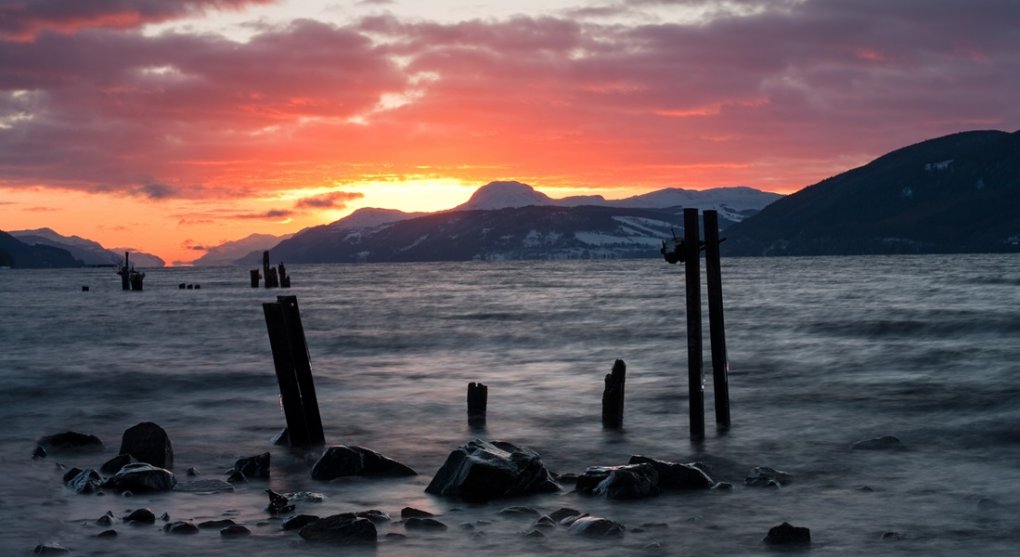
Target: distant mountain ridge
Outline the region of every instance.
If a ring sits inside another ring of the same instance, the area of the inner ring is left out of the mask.
[[[97,242],[76,236],[64,236],[49,228],[41,228],[30,230],[9,231],[11,235],[23,242],[30,245],[44,245],[59,248],[67,251],[76,259],[85,265],[117,265],[123,263],[123,255],[125,251],[131,252],[131,263],[138,268],[149,267],[162,267],[166,264],[162,259],[154,255],[128,248],[107,249]]]
[[[80,267],[84,265],[66,250],[48,245],[31,245],[21,241],[9,233],[0,231],[0,267],[25,268],[47,268]]]
[[[207,248],[207,253],[190,263],[194,266],[209,266],[232,265],[243,259],[245,264],[249,264],[257,259],[251,257],[250,254],[269,249],[283,240],[290,238],[291,234],[279,236],[255,233],[240,239],[232,241],[228,241],[213,247]]]
[[[890,152],[863,166],[822,181],[779,200],[728,230],[722,252],[732,255],[842,255],[853,254],[983,252],[1020,251],[1020,132],[969,131],[936,138]]]

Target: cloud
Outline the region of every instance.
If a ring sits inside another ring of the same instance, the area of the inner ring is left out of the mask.
[[[146,184],[138,187],[137,194],[155,200],[165,199],[178,196],[179,194],[176,188],[162,184],[154,183],[150,184]]]
[[[342,208],[346,206],[346,202],[364,197],[364,193],[356,192],[335,191],[329,193],[317,196],[299,199],[295,204],[295,208],[312,209],[317,209]]]
[[[0,5],[0,39],[13,40],[31,40],[44,31],[63,33],[73,33],[84,28],[132,29],[148,24],[162,22],[188,16],[195,16],[211,10],[241,9],[248,5],[269,3],[275,0],[33,0],[4,0]]]
[[[58,212],[62,210],[58,208],[45,206],[34,206],[30,207],[27,207],[21,210],[32,212]]]
[[[196,242],[192,239],[188,238],[181,243],[181,248],[192,251],[208,251],[209,248]]]
[[[294,215],[294,211],[286,209],[274,209],[256,213],[236,213],[225,215],[225,218],[236,219],[269,220],[277,220],[290,217]]]

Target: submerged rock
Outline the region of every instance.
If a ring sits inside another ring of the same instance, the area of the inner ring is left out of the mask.
[[[176,484],[176,479],[171,471],[144,463],[137,463],[124,466],[117,474],[106,481],[104,487],[120,491],[147,492],[170,491]]]
[[[104,463],[100,468],[101,472],[108,475],[116,474],[125,465],[139,462],[129,454],[120,454]]]
[[[197,526],[201,529],[220,529],[236,525],[236,523],[231,519],[219,519],[217,520],[209,520],[198,523]]]
[[[569,534],[580,535],[590,537],[611,537],[620,536],[625,532],[625,527],[621,524],[605,518],[590,516],[583,516],[573,521],[568,528]]]
[[[328,481],[339,477],[350,476],[373,476],[392,477],[413,476],[417,474],[414,470],[407,466],[370,449],[354,446],[340,446],[327,447],[314,466],[312,472],[312,479]]]
[[[141,508],[133,511],[123,519],[127,522],[145,524],[153,524],[157,520],[154,514],[149,508]]]
[[[853,450],[896,450],[904,448],[900,440],[893,436],[883,436],[881,437],[858,441],[851,444],[850,448]]]
[[[102,485],[103,481],[99,473],[92,469],[81,470],[73,468],[65,474],[63,478],[65,484],[75,492],[81,494],[88,494],[96,492]]]
[[[424,491],[431,494],[459,498],[471,501],[486,501],[495,499],[558,491],[559,487],[542,462],[539,454],[532,450],[518,447],[509,443],[497,441],[491,442],[478,439],[471,441],[452,452]]]
[[[95,535],[96,538],[105,538],[103,539],[114,538],[118,536],[117,531],[112,529],[107,529]]]
[[[199,532],[199,528],[191,522],[185,521],[174,521],[176,522],[171,522],[164,525],[164,531],[171,534],[196,534]]]
[[[34,554],[39,555],[63,555],[68,554],[70,550],[57,543],[50,543],[44,544],[37,545],[34,549]]]
[[[45,450],[42,446],[36,446],[33,452],[32,457],[33,460],[36,460],[44,458],[48,455]]]
[[[282,530],[288,531],[291,530],[298,530],[311,523],[320,520],[320,516],[314,515],[300,514],[292,517],[283,522],[282,526]]]
[[[176,483],[173,491],[192,493],[222,493],[233,492],[235,489],[233,485],[225,481],[217,479],[203,479]]]
[[[648,463],[615,466],[601,466],[589,467],[584,474],[577,478],[577,491],[582,494],[597,495],[603,495],[610,499],[633,499],[657,496],[660,491],[658,486],[659,476],[654,466]]]
[[[327,542],[345,545],[352,544],[376,544],[378,536],[376,526],[371,520],[358,516],[354,513],[343,513],[326,517],[306,525],[300,529],[299,534],[303,539],[313,542]]]
[[[749,476],[745,480],[745,485],[752,487],[766,487],[777,488],[782,485],[788,485],[792,480],[792,475],[769,467],[762,466],[754,468]]]
[[[783,523],[770,529],[763,542],[770,545],[803,545],[811,543],[810,530],[805,527],[795,527],[784,521]]]
[[[582,513],[578,510],[571,508],[563,507],[552,512],[548,515],[551,519],[558,523],[562,524],[563,520],[568,518],[580,516]]]
[[[103,444],[101,440],[94,435],[71,431],[41,437],[37,442],[40,447],[51,451],[97,451],[103,449]]]
[[[429,531],[445,531],[449,528],[447,525],[433,518],[421,517],[414,517],[404,520],[404,528],[408,530]]]
[[[715,483],[709,475],[700,468],[692,464],[686,464],[660,460],[638,455],[630,457],[629,464],[649,464],[653,466],[658,474],[658,486],[662,489],[690,490],[711,489]]]
[[[427,511],[422,510],[410,507],[404,507],[401,511],[401,519],[414,518],[425,518],[432,517],[435,515]]]
[[[238,459],[235,463],[232,471],[241,473],[247,479],[257,478],[260,479],[270,479],[270,464],[271,456],[269,452],[264,452],[262,454],[250,457]]]
[[[165,431],[157,424],[150,422],[142,422],[126,430],[123,434],[119,454],[129,454],[139,461],[161,468],[169,469],[173,468],[173,449],[169,438]]]
[[[220,530],[221,537],[229,538],[233,538],[247,536],[251,534],[251,531],[245,526],[233,524]]]
[[[264,491],[267,493],[269,500],[269,504],[266,511],[273,515],[286,513],[294,510],[295,506],[290,503],[289,499],[285,496],[275,492],[269,488]]]

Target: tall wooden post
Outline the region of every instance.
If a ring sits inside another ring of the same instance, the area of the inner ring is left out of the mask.
[[[713,383],[715,399],[715,411],[717,427],[724,430],[730,428],[730,410],[728,380],[728,359],[726,345],[721,278],[720,245],[718,222],[718,214],[716,210],[705,210],[704,215],[705,259],[711,345],[711,355],[713,371]]]
[[[258,288],[261,276],[258,269],[251,269],[250,273],[251,288]]]
[[[699,210],[695,208],[684,208],[684,252],[687,328],[690,435],[692,440],[702,440],[704,436],[704,392],[703,369],[700,278]]]
[[[467,388],[467,409],[469,425],[480,427],[484,427],[486,422],[487,402],[487,386],[481,383],[470,382]]]
[[[623,427],[626,366],[623,360],[616,359],[610,374],[605,375],[605,385],[602,400],[602,423],[604,428],[615,429]]]
[[[121,270],[122,290],[130,290],[131,288],[130,284],[129,267],[129,252],[125,252],[124,265]]]
[[[279,296],[276,303],[264,303],[263,307],[273,355],[291,446],[310,446],[324,444],[324,435],[312,377],[308,352],[296,296]]]
[[[270,273],[269,272],[270,266],[269,251],[265,250],[263,253],[262,264],[263,268],[263,272],[262,274],[266,288],[271,288],[269,277]]]

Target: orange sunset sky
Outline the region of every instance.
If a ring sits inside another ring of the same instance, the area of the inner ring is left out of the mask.
[[[665,187],[693,188],[744,185],[786,194],[912,142],[963,130],[1020,128],[1020,3],[1013,0],[569,0],[368,0],[340,2],[301,0],[0,0],[0,230],[44,227],[98,241],[108,248],[129,247],[153,253],[173,264],[184,264],[204,254],[203,248],[255,233],[283,234],[335,220],[363,206],[419,211],[447,209],[465,201],[476,188],[492,180],[521,180],[554,197],[598,193],[614,199]]]

